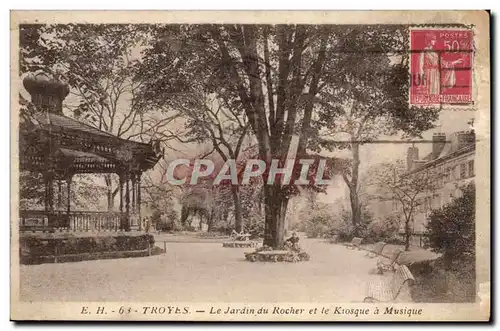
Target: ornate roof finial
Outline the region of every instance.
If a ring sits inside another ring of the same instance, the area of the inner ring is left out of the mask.
[[[56,113],[62,115],[62,102],[69,93],[70,89],[68,84],[43,71],[40,71],[28,74],[23,80],[23,84],[25,88],[30,94],[32,99],[32,103],[40,110],[46,110],[49,112]]]

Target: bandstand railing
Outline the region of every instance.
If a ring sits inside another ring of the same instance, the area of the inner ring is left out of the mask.
[[[118,231],[120,228],[120,219],[126,215],[119,212],[80,211],[70,211],[69,214],[65,211],[59,211],[49,212],[41,210],[20,210],[19,215],[19,221],[20,231],[52,230],[59,229],[73,231]],[[129,217],[130,227],[138,227],[138,216],[130,213]]]

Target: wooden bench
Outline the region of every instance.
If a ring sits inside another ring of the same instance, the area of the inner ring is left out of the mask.
[[[381,255],[383,250],[386,245],[386,243],[384,242],[379,242],[375,244],[372,250],[368,252],[365,256],[367,256],[371,258],[373,258],[378,255]]]
[[[351,249],[359,248],[360,245],[363,239],[362,238],[354,237],[350,243],[345,243],[346,248]]]
[[[401,265],[394,274],[391,279],[387,279],[381,280],[374,282],[368,283],[367,293],[365,297],[364,302],[388,302],[395,301],[400,293],[404,286],[410,286],[414,284],[415,280],[413,276],[409,270],[405,265]]]
[[[399,257],[403,252],[402,250],[396,250],[391,256],[388,262],[386,262],[382,260],[377,261],[377,268],[379,273],[381,274],[385,271],[394,271]]]

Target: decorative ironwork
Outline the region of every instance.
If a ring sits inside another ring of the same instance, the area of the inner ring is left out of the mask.
[[[55,211],[51,213],[41,210],[20,210],[19,218],[21,231],[30,231],[56,229],[62,229],[74,231],[118,231],[120,228],[121,213],[117,212],[80,211],[70,211],[69,213],[65,211]],[[132,222],[131,226],[135,226]]]

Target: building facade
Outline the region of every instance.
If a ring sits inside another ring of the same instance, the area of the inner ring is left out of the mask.
[[[475,176],[475,169],[474,165],[475,153],[475,135],[474,131],[463,131],[450,134],[438,133],[434,133],[432,141],[432,151],[423,158],[419,158],[419,152],[418,147],[413,147],[408,148],[407,159],[408,175],[414,175],[425,171],[430,172],[437,181],[433,186],[432,190],[428,190],[419,194],[416,211],[413,216],[413,220],[411,226],[416,237],[425,234],[430,214],[433,209],[439,209],[461,195],[460,186],[464,185],[473,180]]]

